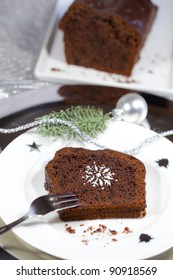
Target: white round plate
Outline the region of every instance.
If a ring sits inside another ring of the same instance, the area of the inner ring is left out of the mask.
[[[172,221],[173,205],[173,191],[172,182],[173,158],[173,144],[168,140],[163,138],[150,144],[148,144],[135,156],[144,162],[147,171],[146,178],[147,204],[147,216],[141,219],[117,219],[95,220],[80,221],[64,223],[59,219],[58,214],[54,212],[42,218],[31,218],[15,228],[13,230],[18,236],[31,245],[44,252],[63,259],[145,259],[160,254],[173,246],[173,225]],[[94,145],[72,141],[68,141],[61,138],[44,137],[39,134],[35,128],[18,137],[12,142],[7,147],[0,155],[0,210],[1,216],[6,224],[18,218],[26,213],[32,200],[41,195],[46,194],[44,187],[44,172],[45,166],[49,160],[53,158],[55,151],[65,146],[82,147],[93,149],[97,149]],[[155,132],[130,123],[120,122],[111,122],[104,133],[99,135],[97,140],[108,147],[117,150],[126,150],[132,148],[137,145],[145,139],[155,134]],[[67,229],[68,226],[72,230],[71,234]],[[102,232],[97,231],[98,227],[102,229]],[[117,234],[113,235],[116,229]]]

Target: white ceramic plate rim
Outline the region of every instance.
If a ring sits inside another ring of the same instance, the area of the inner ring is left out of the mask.
[[[140,153],[136,156],[145,163],[147,170],[146,186],[147,188],[147,216],[142,219],[119,219],[84,221],[84,228],[80,227],[83,222],[68,222],[69,226],[76,229],[76,234],[71,234],[65,230],[65,223],[60,220],[55,212],[43,219],[34,218],[15,228],[13,230],[18,236],[29,244],[48,254],[65,259],[146,259],[161,253],[172,247],[173,241],[173,227],[172,222],[173,200],[172,175],[171,170],[173,166],[173,145],[168,139],[161,139],[160,140],[143,148]],[[44,186],[44,167],[48,160],[52,158],[56,150],[64,146],[73,146],[77,147],[81,146],[93,149],[97,148],[89,144],[84,145],[73,141],[69,142],[62,139],[56,139],[39,135],[35,129],[33,129],[23,134],[10,143],[0,156],[0,168],[1,172],[0,177],[1,182],[0,189],[1,193],[0,200],[0,210],[2,219],[8,223],[24,214],[28,209],[31,201],[36,197],[45,193]],[[136,125],[123,122],[114,122],[109,125],[107,130],[97,138],[100,142],[106,144],[108,147],[120,150],[131,148],[143,140],[155,134],[156,133]],[[99,224],[103,224],[112,230],[118,230],[117,242],[111,241],[114,237],[106,233],[93,237],[90,233],[83,237],[83,230],[91,226],[97,228]],[[154,238],[147,242],[139,242],[139,236],[142,232]],[[169,161],[168,168],[159,165],[155,162],[166,157]],[[39,150],[30,151],[33,141],[39,145]],[[128,234],[123,234],[122,231],[127,226],[133,231]],[[87,246],[82,241],[86,237],[89,241]],[[8,202],[4,199],[8,197]],[[152,181],[152,187],[149,186]]]

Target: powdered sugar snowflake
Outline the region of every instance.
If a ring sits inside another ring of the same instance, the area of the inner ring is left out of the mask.
[[[82,178],[88,183],[92,183],[90,184],[94,187],[100,186],[103,190],[105,186],[111,186],[112,181],[114,178],[115,173],[111,172],[110,168],[106,167],[104,164],[100,165],[97,165],[96,162],[93,162],[93,165],[87,165],[85,171],[85,176],[82,176]],[[117,179],[116,180],[117,182]]]

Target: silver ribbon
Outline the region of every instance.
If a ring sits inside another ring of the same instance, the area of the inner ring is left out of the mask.
[[[96,146],[101,149],[109,149],[109,148],[99,143],[95,140],[90,137],[85,133],[80,130],[76,125],[68,121],[56,118],[51,118],[47,119],[43,119],[34,121],[14,128],[8,128],[6,129],[0,128],[0,133],[3,134],[9,134],[14,133],[28,129],[44,124],[62,124],[67,126],[75,132],[85,141],[95,145]],[[120,151],[118,152],[122,152],[130,155],[135,154],[137,154],[139,151],[141,149],[148,144],[160,139],[160,138],[165,137],[172,135],[173,135],[173,130],[169,130],[162,132],[148,138],[141,142],[140,144],[133,148],[128,150]]]

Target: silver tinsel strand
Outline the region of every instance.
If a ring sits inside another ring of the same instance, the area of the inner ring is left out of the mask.
[[[14,133],[28,129],[30,129],[37,126],[48,123],[55,124],[62,124],[67,126],[75,132],[85,141],[95,145],[96,146],[101,149],[109,149],[109,148],[99,143],[90,137],[85,133],[80,130],[77,126],[72,123],[71,122],[56,118],[49,118],[51,119],[46,119],[38,120],[19,126],[15,128],[11,128],[7,129],[0,128],[0,133],[3,134],[9,134]],[[125,153],[130,155],[138,153],[140,149],[147,145],[148,144],[153,142],[163,137],[167,137],[168,136],[173,135],[173,130],[169,130],[157,134],[146,139],[134,148],[128,150],[120,151],[119,152]]]

